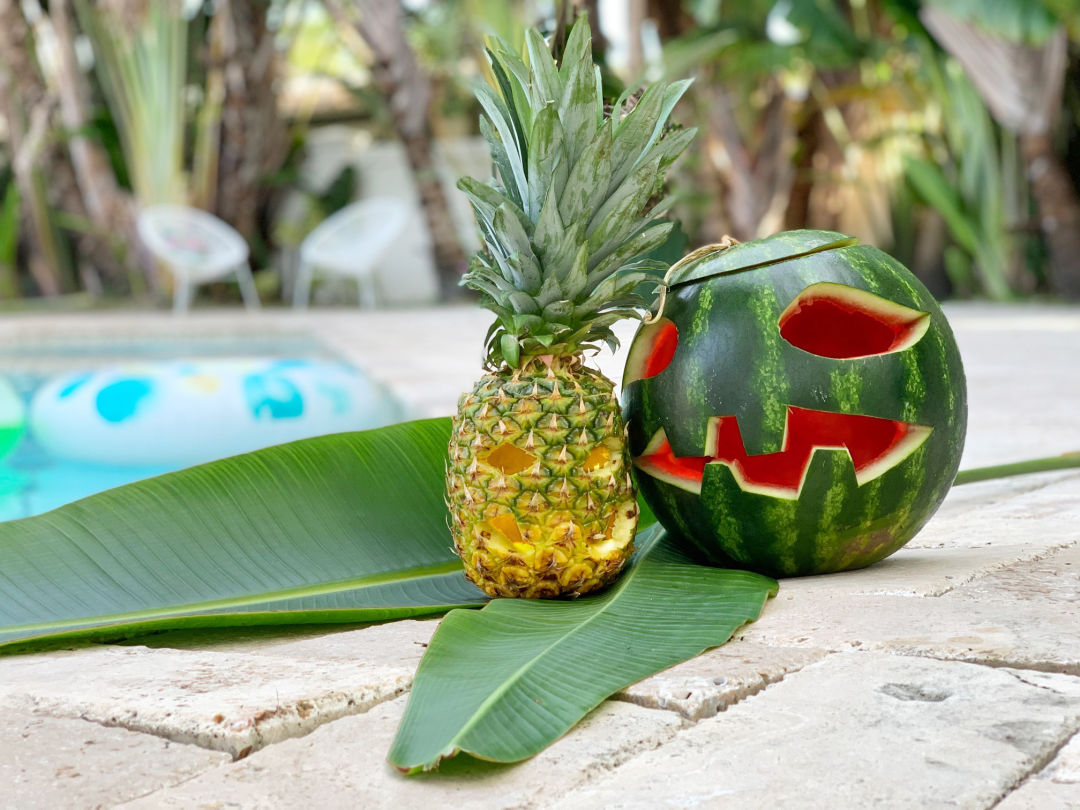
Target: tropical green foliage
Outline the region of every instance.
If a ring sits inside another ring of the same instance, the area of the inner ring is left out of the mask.
[[[846,231],[906,259],[936,292],[999,298],[1033,292],[1059,292],[1038,193],[1034,193],[1023,150],[987,113],[983,98],[969,92],[949,56],[957,43],[937,40],[923,23],[927,10],[941,10],[979,33],[1037,51],[1068,32],[1070,76],[1077,75],[1080,13],[1074,0],[816,0],[809,2],[683,0],[642,5],[662,46],[596,47],[603,102],[620,114],[619,84],[692,75],[698,79],[679,104],[678,119],[703,131],[667,190],[675,198],[670,212],[694,245],[717,240],[727,232],[745,241],[787,228],[810,227]],[[48,189],[24,186],[17,202],[21,210],[17,258],[1,272],[4,296],[76,290],[83,279],[100,279],[107,294],[135,294],[130,267],[120,272],[128,235],[111,224],[120,205],[84,212],[72,200],[70,170],[57,166],[73,134],[85,135],[99,153],[109,152],[116,132],[124,150],[113,150],[113,183],[146,199],[183,197],[212,209],[223,188],[217,176],[223,122],[234,118],[233,82],[224,83],[224,39],[223,4],[187,5],[183,25],[175,4],[149,0],[123,5],[136,11],[115,24],[114,4],[77,0],[72,42],[85,34],[94,51],[85,116],[74,126],[63,122],[53,101],[50,128],[34,153],[36,176],[49,178]],[[531,1],[449,0],[401,7],[405,38],[431,86],[430,128],[436,136],[476,135],[477,110],[468,84],[485,74],[495,85],[492,95],[512,111],[517,63],[531,65],[531,53],[517,37],[528,23],[552,32],[557,8]],[[316,4],[246,0],[231,7],[271,8],[260,25],[274,29],[281,75],[346,84],[355,104],[329,114],[366,129],[376,138],[393,137],[394,92],[375,81],[377,63],[354,32]],[[275,229],[272,209],[283,196],[276,164],[259,176],[259,227],[247,227],[257,264],[269,264],[280,235],[303,233],[308,223],[287,221]],[[1080,186],[1075,144],[1080,133],[1080,97],[1068,83],[1048,148],[1061,158],[1066,185]],[[495,33],[511,44],[492,47],[504,65],[499,79],[487,66],[482,42]],[[48,22],[57,12],[46,4],[43,24],[31,25],[26,52],[35,60],[37,29],[63,29]],[[305,104],[293,133],[299,140],[321,112]],[[526,158],[535,123],[528,114],[516,133]],[[35,80],[52,94],[56,79],[45,60]],[[87,251],[83,235],[106,243],[102,251]],[[12,164],[9,143],[0,141],[0,163]],[[533,313],[514,311],[504,319],[511,324]],[[234,53],[233,66],[256,61]],[[1032,81],[1008,66],[1025,88]],[[516,178],[504,189],[511,201]],[[26,89],[26,76],[12,80]]]
[[[619,689],[727,641],[738,627],[757,618],[768,598],[776,593],[776,581],[748,572],[707,568],[693,563],[669,543],[659,525],[638,534],[639,549],[623,576],[606,592],[572,601],[497,599],[480,611],[453,611],[440,624],[421,662],[406,711],[388,758],[402,771],[432,770],[444,758],[463,752],[495,762],[514,762],[532,756],[566,733],[587,713]]]
[[[636,290],[646,277],[635,264],[667,240],[673,225],[659,219],[672,201],[652,202],[662,190],[656,182],[695,136],[694,128],[666,133],[668,118],[690,82],[650,85],[638,98],[626,93],[606,113],[599,68],[593,65],[589,24],[584,17],[573,27],[558,67],[542,37],[534,28],[527,33],[523,60],[504,42],[496,40],[489,51],[495,86],[478,85],[476,93],[485,113],[479,125],[494,158],[496,179],[493,188],[468,177],[458,183],[471,203],[487,249],[474,257],[463,283],[483,293],[484,304],[497,314],[498,322],[489,334],[488,361],[494,368],[504,362],[516,368],[520,357],[548,351],[571,356],[602,341],[615,346],[611,324],[636,314],[646,303]]]
[[[957,67],[927,50],[924,69],[936,97],[952,112],[943,117],[940,138],[927,138],[926,155],[910,154],[904,158],[904,176],[919,198],[942,216],[952,241],[944,253],[945,269],[955,290],[969,294],[980,290],[993,299],[1006,299],[1012,295],[1011,263],[1015,255],[1015,240],[1011,233],[1014,224],[1024,217],[1027,200],[1021,176],[1015,137],[996,126],[970,81]]]
[[[39,516],[0,525],[0,648],[27,642],[81,639],[113,640],[165,628],[379,621],[444,611],[456,606],[481,604],[487,599],[466,580],[450,546],[441,492],[449,419],[434,419],[352,434],[341,434],[286,444],[173,473],[95,495]]]
[[[122,19],[118,11],[82,0],[76,3],[84,30],[88,31],[98,62],[98,74],[124,149],[125,165],[138,199],[143,203],[186,203],[188,194],[184,168],[185,104],[184,95],[187,76],[188,22],[182,14],[180,5],[163,0],[149,0],[144,19]]]

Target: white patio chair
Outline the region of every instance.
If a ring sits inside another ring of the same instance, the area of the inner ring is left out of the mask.
[[[189,310],[194,288],[198,285],[225,278],[231,274],[236,276],[245,305],[249,309],[258,309],[260,304],[253,278],[247,262],[249,253],[248,245],[236,230],[220,219],[202,210],[180,205],[153,205],[142,209],[137,220],[138,233],[146,248],[167,267],[174,277],[173,313],[180,314]]]
[[[379,261],[404,233],[410,209],[405,202],[392,198],[368,198],[349,205],[329,217],[315,228],[305,239],[300,247],[299,264],[293,291],[294,308],[305,308],[309,301],[312,282],[316,271],[325,274],[355,278],[358,285],[358,297],[360,306],[375,307],[377,303],[374,274]]]

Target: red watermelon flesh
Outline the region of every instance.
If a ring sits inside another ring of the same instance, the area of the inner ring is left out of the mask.
[[[906,349],[919,340],[929,325],[928,314],[891,302],[857,289],[833,283],[825,282],[808,286],[781,314],[778,325],[782,337],[796,347],[815,355],[837,359],[851,359],[890,353]]]
[[[674,455],[663,429],[659,430],[646,450],[636,462],[643,471],[689,491],[700,493],[705,464],[717,462],[729,466],[743,489],[782,498],[797,498],[814,451],[818,448],[846,449],[852,461],[858,483],[862,484],[877,477],[904,459],[928,437],[931,428],[882,418],[829,412],[789,406],[783,451],[757,455],[747,455],[736,416],[713,417],[710,421],[710,431],[704,456],[678,457]]]

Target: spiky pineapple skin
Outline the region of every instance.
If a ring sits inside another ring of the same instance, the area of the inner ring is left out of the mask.
[[[611,380],[571,359],[564,362],[534,361],[515,371],[505,368],[480,378],[473,391],[462,396],[453,424],[447,471],[447,500],[454,543],[469,579],[491,596],[546,598],[583,595],[610,584],[631,555],[638,511],[621,415]]]

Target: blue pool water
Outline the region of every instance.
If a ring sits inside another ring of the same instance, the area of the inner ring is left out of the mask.
[[[381,426],[409,417],[402,404],[360,370],[350,367],[309,337],[289,335],[257,338],[197,338],[118,341],[58,341],[30,346],[0,348],[0,522],[42,513],[97,492],[195,464],[299,438]],[[15,413],[23,412],[23,429],[12,428]]]

